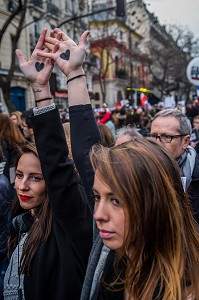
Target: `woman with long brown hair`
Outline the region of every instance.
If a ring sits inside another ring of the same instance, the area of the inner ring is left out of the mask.
[[[93,189],[95,197],[95,206],[94,217],[96,221],[100,236],[107,247],[111,249],[101,277],[101,282],[97,299],[186,299],[190,296],[194,299],[198,299],[199,291],[198,277],[199,273],[199,235],[190,209],[188,196],[184,194],[177,164],[163,149],[154,142],[141,139],[107,149],[101,146],[94,146],[91,151],[90,156],[95,176]]]
[[[18,111],[13,111],[12,113],[11,111],[10,118],[15,125],[16,126],[18,127],[21,133],[22,133],[22,120],[21,115],[22,117],[22,112]]]
[[[0,116],[0,144],[2,148],[5,159],[6,158],[7,162],[5,170],[5,174],[9,179],[11,183],[12,185],[14,181],[14,173],[15,159],[17,151],[17,147],[24,144],[25,140],[22,134],[19,129],[13,122],[8,115],[1,113]]]
[[[69,157],[69,153],[63,128],[58,110],[52,111],[48,110],[44,113],[38,113],[38,107],[42,101],[42,93],[48,93],[48,100],[51,99],[49,79],[54,65],[50,60],[45,61],[45,67],[38,72],[38,64],[37,49],[43,49],[44,32],[40,38],[31,57],[28,62],[21,60],[22,54],[17,50],[20,66],[25,76],[29,81],[34,93],[36,106],[33,111],[34,116],[31,117],[36,147],[28,144],[23,147],[16,164],[15,186],[17,195],[14,214],[12,219],[13,233],[10,240],[10,263],[5,275],[4,286],[4,300],[15,299],[38,300],[44,299],[53,300],[63,300],[68,299],[79,300],[83,283],[87,263],[92,243],[92,236],[93,220],[90,208],[86,200],[86,196],[83,187],[79,183],[79,179],[73,162]],[[56,121],[54,123],[54,113]]]

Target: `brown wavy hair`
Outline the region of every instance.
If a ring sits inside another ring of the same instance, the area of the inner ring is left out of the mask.
[[[8,115],[1,113],[0,114],[0,142],[4,141],[5,140],[8,144],[11,147],[15,147],[16,145],[20,145],[24,143],[25,141],[25,139],[19,129],[13,122]]]
[[[100,133],[101,141],[102,145],[106,147],[110,147],[114,145],[115,143],[115,139],[111,131],[108,126],[107,126],[104,124],[98,123],[97,125]]]
[[[196,223],[191,212],[188,196],[184,193],[177,163],[173,159],[168,152],[155,142],[148,139],[136,139],[133,141],[110,148],[106,148],[100,145],[94,145],[90,153],[90,158],[94,171],[97,171],[98,176],[107,184],[121,202],[128,220],[129,220],[127,235],[124,240],[123,247],[117,251],[114,266],[116,275],[116,279],[111,284],[107,284],[109,289],[118,290],[125,289],[129,295],[129,299],[144,300],[158,299],[169,300],[173,299],[178,300],[186,299],[189,293],[194,291],[197,300],[199,293],[199,234]],[[125,273],[125,277],[120,275]]]
[[[28,236],[23,246],[22,255],[20,263],[20,269],[22,273],[28,274],[30,273],[32,261],[37,251],[43,242],[44,243],[47,239],[51,232],[52,226],[52,212],[49,201],[48,196],[46,199],[40,206],[37,210],[35,216],[33,216],[33,224],[28,232]],[[37,154],[36,146],[32,143],[28,143],[19,148],[18,155],[16,163],[16,167],[21,156],[26,153],[33,153],[38,158],[38,152]],[[16,233],[13,228],[11,231],[9,247],[9,255],[11,256],[18,243],[19,237],[20,232]],[[16,216],[20,215],[21,213],[28,212],[20,206],[18,198],[16,198],[12,210],[12,220]]]

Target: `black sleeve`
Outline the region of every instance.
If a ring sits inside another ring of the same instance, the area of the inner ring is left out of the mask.
[[[90,205],[93,209],[94,204],[94,200],[92,190],[94,178],[94,174],[89,161],[88,155],[90,150],[93,145],[97,143],[101,143],[100,134],[96,123],[91,104],[85,105],[79,105],[73,106],[69,108],[70,119],[71,141],[73,158],[76,166],[81,178],[82,183],[85,189]]]
[[[52,206],[54,216],[58,215],[59,219],[61,217],[65,220],[72,220],[79,209],[81,209],[83,204],[78,186],[78,177],[74,169],[74,162],[68,158],[68,149],[62,123],[61,122],[58,110],[55,109],[36,116],[30,117],[33,125],[35,141],[37,148],[41,164],[43,174],[47,187],[48,196]]]

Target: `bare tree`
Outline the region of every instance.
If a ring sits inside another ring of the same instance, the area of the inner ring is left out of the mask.
[[[199,38],[195,38],[193,32],[190,31],[187,27],[183,28],[184,27],[174,24],[170,24],[167,26],[167,30],[168,32],[172,37],[175,42],[186,55],[188,60],[191,58],[199,55]]]
[[[188,101],[189,99],[190,91],[192,87],[191,83],[188,80],[186,74],[186,69],[188,64],[191,59],[197,56],[199,56],[199,38],[195,38],[193,32],[192,32],[186,27],[179,26],[175,24],[170,24],[172,25],[168,25],[167,30],[168,32],[172,37],[174,41],[178,46],[181,50],[183,54],[183,58],[180,63],[180,64],[177,65],[176,70],[181,71],[181,77],[180,79],[183,84],[183,90],[186,95],[186,100]],[[177,73],[176,76],[177,78]]]
[[[175,24],[173,25],[169,25],[167,29],[167,40],[161,42],[163,43],[158,45],[152,40],[149,46],[153,62],[151,70],[153,75],[153,86],[157,88],[161,95],[161,99],[165,91],[166,92],[170,92],[175,91],[181,95],[185,95],[187,101],[189,98],[190,90],[192,86],[187,79],[186,74],[186,68],[188,63],[191,58],[199,54],[199,40],[194,38],[194,35],[188,29],[187,31],[181,27]]]
[[[172,42],[166,47],[162,47],[160,50],[155,44],[151,43],[150,50],[152,57],[153,63],[151,69],[153,76],[153,85],[160,91],[161,99],[165,91],[167,92],[176,91],[181,87],[181,83],[184,82],[185,66],[186,58],[183,52]]]

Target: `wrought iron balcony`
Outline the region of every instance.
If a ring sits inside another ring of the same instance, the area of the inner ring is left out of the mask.
[[[124,70],[120,69],[116,71],[116,77],[122,79],[128,79],[129,78],[128,73]]]

